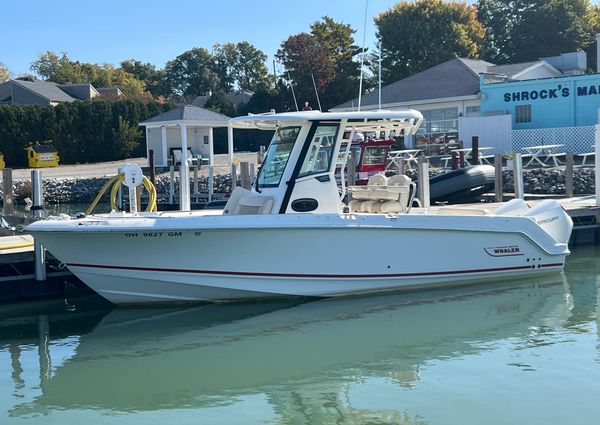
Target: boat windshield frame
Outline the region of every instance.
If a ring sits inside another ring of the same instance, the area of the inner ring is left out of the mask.
[[[263,162],[258,172],[256,179],[256,186],[258,189],[267,188],[275,188],[279,186],[293,150],[294,146],[297,141],[302,129],[301,125],[290,125],[292,126],[278,127],[268,148]],[[293,138],[287,137],[282,137],[285,131],[290,131],[296,132]],[[268,183],[266,180],[267,173],[273,171],[273,175],[269,176]],[[280,148],[284,148],[283,152]]]

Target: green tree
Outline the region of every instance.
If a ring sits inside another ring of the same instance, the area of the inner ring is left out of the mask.
[[[360,68],[359,62],[355,59],[362,49],[354,44],[354,35],[356,31],[350,25],[337,22],[325,15],[321,20],[310,24],[311,34],[318,44],[324,48],[328,57],[332,61],[334,75],[333,78],[321,94],[321,101],[325,108],[329,108],[357,95],[359,86]]]
[[[166,97],[169,95],[169,91],[165,81],[165,71],[161,69],[157,69],[156,66],[150,63],[144,63],[134,59],[130,59],[121,62],[121,69],[129,74],[134,76],[145,84],[147,90],[155,97],[162,96]]]
[[[276,55],[277,59],[282,63],[289,74],[292,80],[299,103],[306,101],[310,101],[313,105],[317,105],[312,76],[314,76],[317,91],[321,94],[334,78],[334,63],[332,58],[328,54],[327,50],[311,35],[307,33],[301,33],[289,37],[281,46]]]
[[[126,95],[136,97],[143,97],[147,95],[145,88],[145,84],[133,75],[120,68],[116,68],[110,64],[102,64],[84,63],[71,60],[65,52],[60,55],[49,51],[39,55],[37,59],[31,64],[31,70],[46,80],[61,84],[68,83],[89,83],[96,87],[109,87],[116,86],[120,88]]]
[[[1,83],[8,80],[10,78],[8,69],[1,61],[0,64],[0,83]]]
[[[118,116],[118,124],[117,128],[113,129],[113,142],[116,155],[122,158],[129,158],[132,153],[136,151],[140,143],[140,140],[142,136],[142,132],[137,124],[133,124],[123,119],[123,116]]]
[[[499,63],[529,61],[566,52],[589,49],[595,39],[594,35],[598,30],[598,9],[591,4],[590,0],[478,0],[478,18],[487,29],[485,38],[486,58],[491,61]]]
[[[232,117],[237,116],[236,106],[221,92],[214,92],[210,97],[205,104],[204,108],[211,110],[218,113]]]
[[[248,42],[233,43],[217,44],[213,47],[213,53],[215,64],[215,68],[221,78],[221,88],[228,93],[234,89],[246,90],[254,92],[263,87],[267,87],[269,83],[268,74],[268,70],[266,66],[267,55]]]
[[[451,59],[461,57],[478,58],[481,54],[485,30],[477,20],[477,7],[460,2],[445,2],[441,0],[417,0],[413,2],[400,2],[376,17],[377,36],[382,50],[382,80],[388,84]]]
[[[203,95],[210,90],[216,91],[220,83],[220,78],[215,69],[214,58],[205,48],[194,48],[183,53],[167,63],[165,68],[166,80],[172,94],[178,96],[192,96]]]

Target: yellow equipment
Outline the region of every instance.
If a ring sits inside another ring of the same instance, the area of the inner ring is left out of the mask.
[[[5,165],[4,156],[2,152],[0,152],[0,169],[6,168],[5,167]]]
[[[33,145],[26,148],[27,153],[28,157],[28,163],[30,168],[55,167],[59,165],[59,156],[57,151],[52,145],[46,144],[41,144],[37,143]]]

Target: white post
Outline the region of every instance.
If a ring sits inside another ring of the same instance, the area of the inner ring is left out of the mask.
[[[189,170],[188,162],[187,127],[186,125],[180,125],[181,133],[181,147],[182,153],[180,171],[180,211],[191,211]]]
[[[214,145],[213,132],[213,128],[209,126],[208,133],[208,138],[209,146],[210,154],[209,152],[210,165],[214,165]]]
[[[161,147],[163,155],[162,154],[163,162],[164,166],[168,163],[167,158],[168,160],[167,138],[167,127],[162,125],[161,130]]]
[[[599,207],[600,205],[600,124],[595,125],[595,186],[596,206]]]
[[[228,131],[227,129],[228,139],[228,151],[230,159],[230,164],[234,163],[233,162],[234,156],[234,152],[233,131],[233,127],[230,125],[228,125]]]
[[[513,171],[514,188],[515,198],[524,199],[524,187],[523,174],[522,153],[516,153],[514,158]]]

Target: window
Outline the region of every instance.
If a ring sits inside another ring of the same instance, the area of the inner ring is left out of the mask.
[[[338,127],[337,125],[327,125],[323,124],[318,126],[312,140],[308,151],[298,177],[303,177],[308,175],[326,172],[329,170],[331,162],[331,155],[336,138]]]
[[[480,106],[467,106],[465,111],[466,115],[466,117],[476,117],[480,116]]]
[[[386,160],[388,149],[387,147],[367,147],[365,151],[364,156],[363,165],[385,164]]]
[[[302,127],[284,127],[278,129],[274,136],[272,141],[267,151],[264,162],[259,171],[257,179],[258,187],[277,187],[279,184],[295,142]]]
[[[518,105],[516,106],[515,107],[515,123],[530,123],[532,119],[531,106],[532,105]]]

